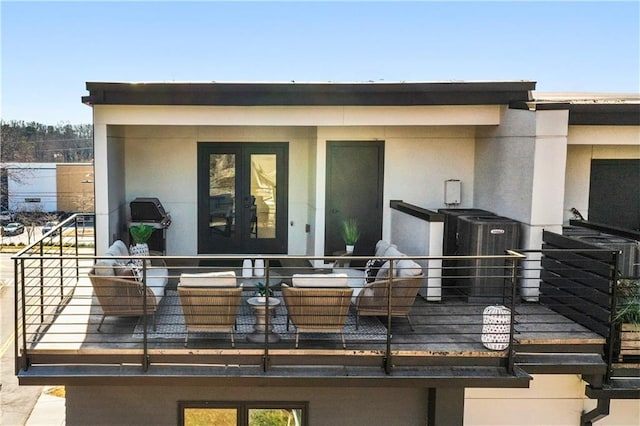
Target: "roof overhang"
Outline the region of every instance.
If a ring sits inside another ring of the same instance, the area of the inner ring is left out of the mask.
[[[528,102],[514,102],[510,104],[511,108],[540,111],[549,110],[569,110],[569,125],[640,125],[640,97],[636,94],[550,94],[534,94],[535,100]]]
[[[89,82],[85,84],[90,95],[82,97],[82,102],[90,106],[101,105],[177,105],[200,106],[406,106],[429,105],[493,105],[532,101],[531,93],[535,88],[535,81],[506,81],[504,82],[442,82],[414,83],[410,82],[388,83],[371,82],[361,83],[220,83],[133,83]]]

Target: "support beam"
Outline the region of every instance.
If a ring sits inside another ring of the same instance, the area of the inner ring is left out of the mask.
[[[430,426],[462,426],[464,423],[464,388],[429,388],[428,393],[428,415],[427,424]]]

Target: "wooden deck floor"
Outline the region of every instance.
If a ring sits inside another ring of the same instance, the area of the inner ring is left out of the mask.
[[[481,341],[483,304],[470,304],[459,298],[452,296],[439,303],[427,302],[420,297],[416,298],[411,315],[414,331],[410,329],[408,321],[403,318],[393,318],[391,326],[391,349],[397,353],[459,357],[504,357],[504,351],[495,351],[485,348]],[[100,306],[92,295],[91,285],[83,279],[76,290],[74,297],[54,323],[43,335],[29,337],[34,340],[31,348],[39,351],[56,350],[89,350],[140,349],[143,343],[140,338],[133,338],[135,329],[140,320],[136,317],[107,317],[100,333],[96,330],[102,316]],[[522,345],[537,346],[553,348],[564,346],[592,348],[584,351],[593,352],[593,346],[604,345],[605,339],[545,307],[535,303],[521,303],[516,306],[515,341]],[[190,340],[188,349],[184,349],[184,338],[180,336],[169,336],[159,339],[147,339],[148,348],[183,350],[226,349],[231,347],[229,336],[217,333],[204,338]],[[385,336],[374,341],[362,340],[356,331],[346,334],[347,351],[383,351],[386,347]],[[312,335],[301,337],[301,350],[327,350],[338,351],[342,349],[338,335],[333,339],[317,339]],[[295,351],[293,329],[279,341],[270,345],[270,349]],[[239,350],[261,349],[262,345],[249,342],[239,337],[236,347]],[[377,318],[385,327],[388,320],[384,317]]]

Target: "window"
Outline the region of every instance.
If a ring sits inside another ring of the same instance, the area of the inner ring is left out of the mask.
[[[229,426],[304,426],[308,425],[307,418],[308,404],[304,402],[199,402],[179,402],[178,424],[185,426],[202,426],[206,425]]]

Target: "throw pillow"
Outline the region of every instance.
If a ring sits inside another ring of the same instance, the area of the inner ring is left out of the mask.
[[[381,267],[384,265],[385,261],[380,259],[371,259],[366,263],[365,270],[365,278],[367,283],[374,282],[376,278]]]
[[[149,256],[150,254],[149,248],[147,244],[137,244],[130,247],[129,252],[131,256]],[[142,259],[137,259],[133,261],[140,269],[143,265]],[[147,260],[147,266],[150,266],[150,262],[151,261]]]

